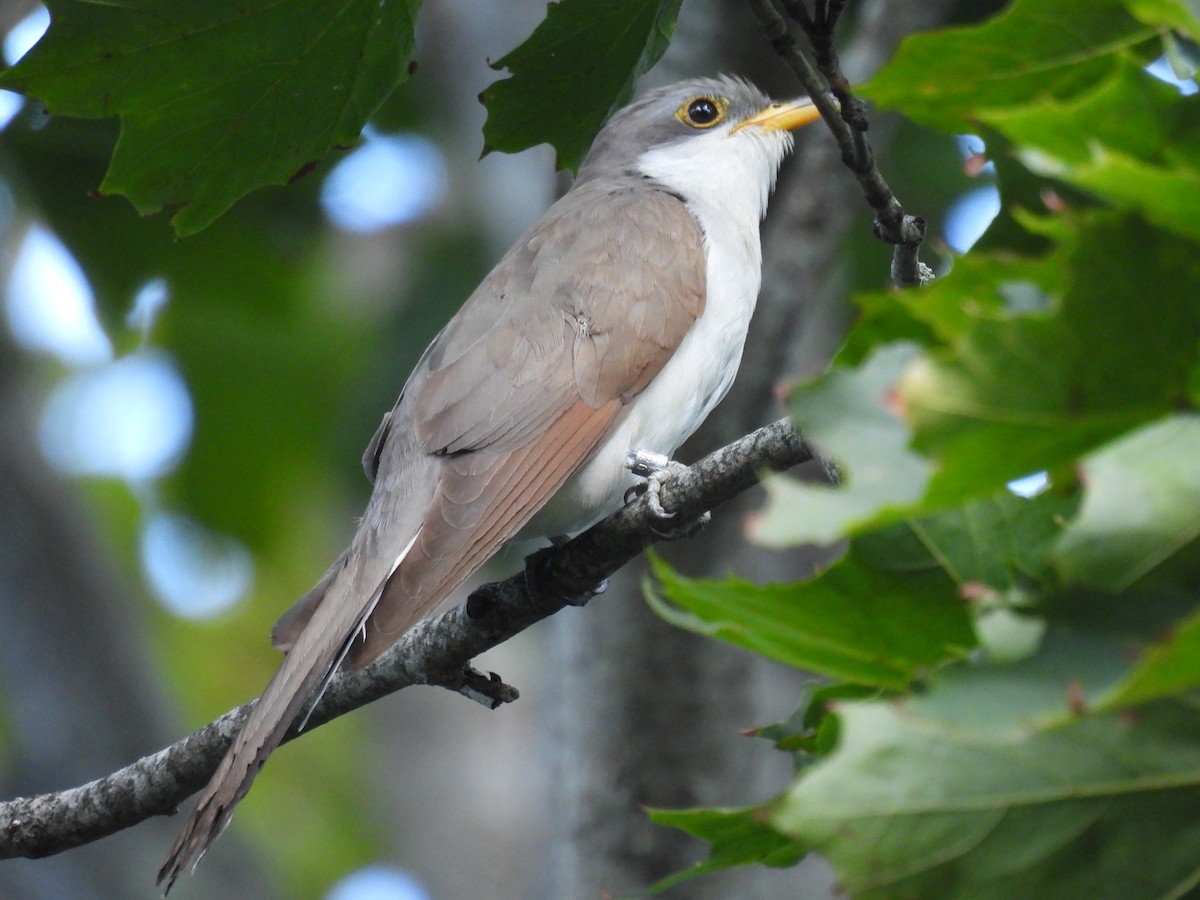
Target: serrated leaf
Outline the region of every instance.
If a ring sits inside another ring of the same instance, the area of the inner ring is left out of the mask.
[[[558,167],[575,171],[605,119],[632,98],[638,79],[659,60],[671,41],[681,0],[627,0],[598,4],[583,0],[564,0],[549,4],[546,18],[525,42],[492,65],[495,69],[507,69],[512,77],[492,83],[480,96],[489,112],[484,128],[485,151],[516,152],[541,143],[550,143],[556,150]]]
[[[814,681],[805,684],[802,689],[803,701],[787,720],[753,730],[753,736],[774,742],[777,749],[795,753],[797,767],[809,764],[818,756],[831,752],[836,745],[838,733],[838,720],[832,711],[838,703],[848,700],[878,699],[882,692],[876,687],[844,682],[829,683]]]
[[[842,741],[836,753],[806,771],[776,808],[773,825],[823,853],[835,867],[842,887],[857,898],[908,896],[997,900],[1019,897],[1157,898],[1180,895],[1197,877],[1196,845],[1200,832],[1200,714],[1180,704],[1158,704],[1131,716],[1085,716],[1062,726],[1014,738],[1011,734],[971,731],[908,713],[899,705],[876,703],[850,706],[842,710]],[[981,684],[975,693],[975,702],[988,706],[993,685]]]
[[[285,184],[336,146],[353,144],[370,115],[406,76],[419,0],[256,0],[195,3],[188,0],[134,0],[105,4],[65,0],[48,0],[52,23],[43,40],[15,67],[0,75],[0,86],[36,96],[55,114],[85,117],[120,116],[122,130],[101,192],[124,194],[143,215],[182,206],[172,220],[178,235],[191,234],[207,226],[242,196],[260,186]]]
[[[762,586],[734,578],[722,582],[685,579],[659,560],[653,563],[659,589],[646,588],[648,600],[659,615],[676,626],[728,641],[794,667],[835,678],[884,688],[903,689],[928,669],[963,655],[975,642],[966,604],[957,595],[953,582],[935,567],[902,573],[880,570],[864,563],[852,550],[811,582]]]
[[[688,880],[733,866],[756,864],[778,867],[795,865],[808,852],[805,846],[781,834],[769,825],[767,812],[761,807],[734,809],[650,810],[650,818],[659,824],[677,828],[711,843],[709,859],[660,881],[653,887],[656,893]]]
[[[989,111],[1020,108],[1029,103],[1052,98],[1063,99],[1077,95],[1110,77],[1135,48],[1157,37],[1157,28],[1138,21],[1116,0],[1018,0],[1000,14],[981,25],[914,35],[904,40],[892,60],[860,91],[882,107],[901,110],[908,116],[936,128],[953,132],[971,132]]]

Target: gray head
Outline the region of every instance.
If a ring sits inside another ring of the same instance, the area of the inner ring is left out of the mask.
[[[751,196],[760,217],[782,158],[791,147],[790,130],[818,117],[808,101],[775,102],[743,78],[723,77],[688,79],[653,91],[614,114],[598,134],[580,168],[577,184],[598,178],[634,176],[653,179],[691,201],[708,193],[726,199],[735,194]],[[757,189],[746,190],[747,182]]]

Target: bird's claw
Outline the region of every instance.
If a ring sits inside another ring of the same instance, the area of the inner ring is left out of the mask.
[[[659,538],[666,541],[672,541],[690,538],[695,536],[703,531],[711,521],[712,517],[710,510],[705,512],[693,519],[670,528],[664,528],[653,523],[649,526],[651,531]]]
[[[646,480],[629,488],[623,496],[626,504],[645,493],[647,507],[651,516],[650,530],[660,539],[673,540],[691,537],[703,530],[711,520],[711,513],[707,511],[692,521],[670,527],[665,527],[678,513],[664,509],[661,500],[661,489],[663,484],[687,470],[687,466],[671,459],[665,455],[642,449],[628,453],[627,466],[635,474]]]

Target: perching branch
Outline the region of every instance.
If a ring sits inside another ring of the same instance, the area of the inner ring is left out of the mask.
[[[836,24],[845,5],[844,0],[816,0],[814,13],[810,14],[803,0],[780,0],[789,15],[802,29],[812,49],[816,65],[805,56],[773,0],[748,0],[772,46],[789,66],[807,91],[838,144],[843,162],[855,175],[867,201],[876,214],[874,233],[881,240],[894,246],[890,277],[899,288],[927,283],[934,277],[931,269],[919,260],[919,250],[925,235],[926,223],[923,218],[907,214],[877,167],[866,135],[869,125],[864,102],[854,96],[842,70],[834,42]]]
[[[305,727],[312,728],[412,684],[439,684],[494,707],[517,698],[517,692],[494,676],[484,676],[468,666],[473,658],[559,610],[594,587],[655,541],[644,496],[569,542],[536,554],[526,572],[476,590],[463,605],[419,625],[365,670],[338,673]],[[229,712],[180,741],[103,778],[69,790],[0,803],[0,858],[44,857],[97,840],[156,815],[172,814],[180,803],[207,782],[250,709],[253,701]],[[815,455],[786,419],[762,428],[713,453],[664,484],[661,494],[662,504],[686,522],[755,485],[764,471],[780,471],[811,459]],[[297,736],[294,726],[284,741]]]

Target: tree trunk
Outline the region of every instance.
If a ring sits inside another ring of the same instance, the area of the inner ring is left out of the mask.
[[[639,594],[645,566],[630,566],[587,610],[558,616],[554,623],[559,685],[556,747],[558,777],[555,897],[587,898],[641,890],[703,858],[704,847],[684,834],[649,823],[644,808],[742,804],[761,801],[779,792],[790,780],[791,760],[765,742],[741,736],[742,729],[786,718],[794,709],[803,676],[732,647],[676,630],[654,617]],[[839,339],[845,319],[841,248],[845,232],[866,208],[854,178],[843,168],[831,139],[814,123],[798,139],[799,160],[783,178],[764,231],[764,286],[741,372],[731,394],[679,456],[685,462],[783,413],[774,386],[823,369]],[[742,522],[761,497],[746,495],[718,512],[706,534],[663,551],[671,562],[689,575],[719,577],[735,571],[762,581],[799,579],[826,555],[817,551],[769,552],[746,543]],[[848,76],[859,80],[889,57],[901,36],[942,22],[954,4],[948,0],[891,0],[863,5],[844,59]],[[820,859],[811,858],[792,870],[740,869],[686,884],[664,896],[693,898],[825,897],[835,893],[829,870]],[[685,9],[680,32],[659,78],[665,82],[702,67],[710,73],[722,39],[755,27],[741,6],[728,10],[738,23],[727,21],[723,6],[695,4]],[[881,284],[886,281],[891,252],[881,243],[878,256]],[[770,52],[761,38],[749,50],[761,58]],[[735,65],[735,71],[754,73],[755,65]],[[878,148],[881,135],[873,128],[870,136]],[[697,18],[709,29],[698,34]],[[683,60],[688,72],[670,63]]]

